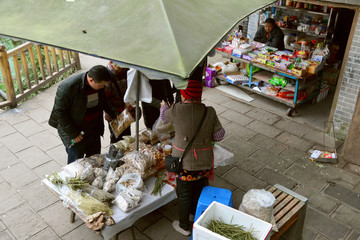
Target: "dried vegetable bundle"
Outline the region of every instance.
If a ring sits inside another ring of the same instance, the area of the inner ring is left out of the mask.
[[[73,190],[80,190],[84,187],[90,184],[85,180],[78,177],[67,177],[65,180],[68,187]]]
[[[220,217],[219,220],[211,220],[209,224],[208,229],[220,235],[232,240],[257,240],[253,235],[251,229],[250,231],[246,231],[244,227],[236,224],[232,224],[231,225],[232,221],[231,219],[230,224],[225,223]]]
[[[165,175],[163,173],[159,173],[155,182],[153,192],[152,190],[151,194],[156,196],[159,195],[161,196],[162,189],[165,184]]]
[[[54,171],[53,170],[53,174],[45,177],[53,184],[57,186],[61,186],[65,183],[64,182],[60,176]]]
[[[69,190],[67,196],[72,202],[76,204],[76,206],[80,209],[88,216],[94,214],[98,212],[104,212],[109,216],[113,215],[113,210],[105,203],[101,202],[93,197],[90,197],[92,196],[85,194],[80,193],[82,192],[71,190]]]
[[[82,191],[88,194],[98,200],[104,203],[111,204],[111,203],[115,198],[116,197],[112,194],[106,191],[102,190],[90,185],[89,185],[82,187]]]

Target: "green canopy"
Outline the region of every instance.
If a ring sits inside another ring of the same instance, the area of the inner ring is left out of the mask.
[[[187,78],[196,66],[239,21],[251,13],[275,1],[273,0],[228,0],[224,1],[208,0],[24,0],[1,0],[0,11],[0,35],[18,38],[93,55],[100,57],[117,61],[142,70],[149,70],[167,74],[180,78]]]

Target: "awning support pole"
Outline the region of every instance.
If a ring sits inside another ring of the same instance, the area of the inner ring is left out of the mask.
[[[139,96],[140,88],[141,80],[140,82],[140,77],[139,75],[137,79],[137,83],[136,100],[136,151],[140,150],[139,149]]]

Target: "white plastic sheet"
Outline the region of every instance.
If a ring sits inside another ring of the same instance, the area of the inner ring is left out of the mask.
[[[138,100],[141,101],[149,103],[153,102],[152,101],[152,88],[149,82],[149,78],[145,75],[139,71],[135,69],[130,69],[127,73],[127,88],[126,92],[124,96],[124,102],[133,102]],[[137,96],[138,84],[140,84],[139,91],[139,99],[137,99]]]

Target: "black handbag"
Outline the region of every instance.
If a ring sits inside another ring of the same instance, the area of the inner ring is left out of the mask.
[[[198,128],[197,131],[185,149],[183,154],[181,158],[170,155],[166,156],[165,161],[165,166],[168,172],[172,172],[179,173],[183,170],[182,165],[182,160],[185,156],[191,146],[201,127],[205,119],[207,112],[207,108],[205,105],[205,111],[201,120]]]

